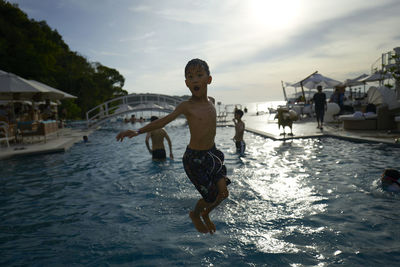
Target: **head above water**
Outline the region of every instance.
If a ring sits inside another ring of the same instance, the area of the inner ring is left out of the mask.
[[[381,179],[383,183],[388,184],[397,183],[395,182],[400,181],[400,172],[394,169],[385,169],[385,170],[382,175]]]
[[[159,118],[156,116],[152,116],[150,119],[151,122],[156,120]]]
[[[185,78],[187,75],[189,70],[196,67],[200,67],[208,74],[206,75],[210,75],[210,72],[208,64],[204,61],[200,59],[196,58],[197,59],[193,59],[188,62],[185,68]]]
[[[242,119],[243,114],[244,114],[242,110],[241,109],[237,109],[236,111],[235,109],[235,115],[238,115],[240,119],[241,117]]]

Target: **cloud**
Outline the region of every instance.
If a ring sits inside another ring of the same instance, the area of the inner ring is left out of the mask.
[[[148,32],[138,36],[134,36],[126,38],[122,38],[118,41],[123,42],[127,42],[143,40],[149,39],[154,36],[155,36],[156,33],[153,30],[152,32]]]

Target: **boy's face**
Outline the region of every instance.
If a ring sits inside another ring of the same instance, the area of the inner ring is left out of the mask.
[[[186,79],[185,81],[186,85],[190,90],[193,96],[199,97],[202,96],[207,95],[207,85],[211,83],[212,79],[211,75],[207,75],[206,71],[200,66],[195,66],[191,68],[190,67],[186,74]]]

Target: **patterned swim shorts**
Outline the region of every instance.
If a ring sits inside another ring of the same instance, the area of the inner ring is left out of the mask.
[[[225,179],[226,177],[226,168],[224,164],[224,155],[221,151],[216,149],[215,145],[209,150],[192,150],[188,146],[183,157],[183,163],[186,174],[199,192],[201,194],[205,201],[211,203],[215,201],[218,194],[217,182],[222,178]],[[227,179],[227,185],[231,182]]]

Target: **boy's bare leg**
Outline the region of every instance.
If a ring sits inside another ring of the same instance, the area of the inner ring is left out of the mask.
[[[224,199],[228,197],[229,193],[227,189],[226,180],[224,177],[217,182],[218,192],[217,198],[216,201],[210,204],[206,203],[207,204],[209,204],[202,210],[201,215],[211,235],[212,234],[217,230],[214,224],[211,220],[210,221],[209,214],[210,212],[221,203]]]
[[[189,215],[195,227],[199,232],[204,233],[208,233],[209,231],[207,227],[203,222],[200,217],[200,213],[207,207],[207,203],[203,200],[205,199],[200,199],[197,203],[195,207],[194,211],[190,211]]]

